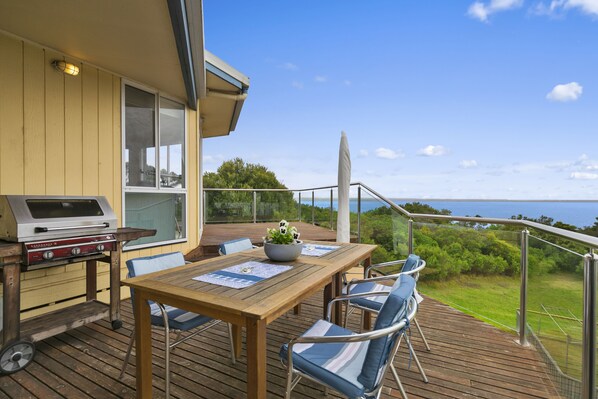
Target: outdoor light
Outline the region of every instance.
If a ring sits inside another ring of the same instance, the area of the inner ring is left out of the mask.
[[[81,69],[77,66],[71,63],[67,63],[66,61],[59,60],[55,60],[51,62],[54,67],[54,68],[66,74],[75,76],[79,74],[80,70]]]

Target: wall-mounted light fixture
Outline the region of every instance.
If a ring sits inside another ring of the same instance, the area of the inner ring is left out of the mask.
[[[67,63],[66,61],[60,60],[53,60],[52,63],[53,67],[57,70],[62,72],[66,74],[75,76],[79,74],[80,70],[81,69],[77,66],[71,63]]]

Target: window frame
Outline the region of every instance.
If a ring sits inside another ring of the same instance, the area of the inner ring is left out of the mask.
[[[122,227],[126,226],[126,193],[180,194],[184,196],[185,207],[184,208],[184,238],[161,241],[135,245],[123,245],[123,251],[136,250],[167,245],[187,242],[189,235],[189,225],[188,221],[189,203],[189,166],[188,162],[189,156],[188,144],[189,140],[188,127],[188,108],[186,102],[179,98],[161,92],[157,89],[128,80],[121,78],[121,181]],[[126,92],[126,85],[134,88],[155,95],[154,113],[155,135],[156,148],[155,152],[156,172],[155,187],[139,186],[127,186],[126,181],[126,100],[125,96]],[[161,187],[160,182],[160,102],[161,98],[181,104],[184,110],[184,150],[182,151],[184,168],[183,172],[184,184],[182,188]]]

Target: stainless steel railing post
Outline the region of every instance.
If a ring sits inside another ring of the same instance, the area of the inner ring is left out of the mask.
[[[207,191],[203,191],[203,225],[207,224],[207,197],[208,193]]]
[[[312,191],[312,199],[311,203],[312,209],[312,225],[315,225],[315,193],[316,192]]]
[[[257,192],[255,191],[253,191],[253,223],[257,223]]]
[[[357,242],[361,244],[361,186],[358,186],[357,189]]]
[[[583,313],[582,362],[582,399],[596,399],[596,303],[597,275],[596,271],[598,260],[592,248],[590,252],[584,256],[584,277],[583,296],[584,300]]]
[[[301,207],[302,207],[301,200],[301,192],[299,192],[298,195],[298,220],[300,223],[302,218],[301,211],[302,210]]]
[[[333,189],[330,189],[330,229],[333,230]]]
[[[408,253],[411,254],[413,253],[413,221],[414,220],[410,219],[408,221]]]
[[[521,262],[520,271],[521,275],[520,292],[519,321],[519,344],[523,346],[528,345],[526,337],[526,326],[527,294],[528,272],[528,247],[529,231],[525,228],[521,234]]]

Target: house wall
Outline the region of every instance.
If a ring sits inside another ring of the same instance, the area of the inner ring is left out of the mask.
[[[75,195],[103,195],[108,199],[121,223],[123,214],[122,203],[121,77],[109,72],[32,43],[0,33],[0,131],[0,194]],[[22,273],[21,290],[22,318],[35,315],[83,301],[85,292],[85,269],[81,263]],[[187,133],[188,239],[186,243],[156,247],[124,253],[121,268],[122,279],[126,276],[125,260],[134,257],[177,251],[187,252],[198,245],[198,185],[199,159],[198,112],[187,110]],[[108,302],[109,279],[108,265],[98,263],[98,299]],[[81,67],[79,76],[67,76],[51,67],[51,60],[65,58]],[[129,297],[128,289],[121,288],[123,296]]]

